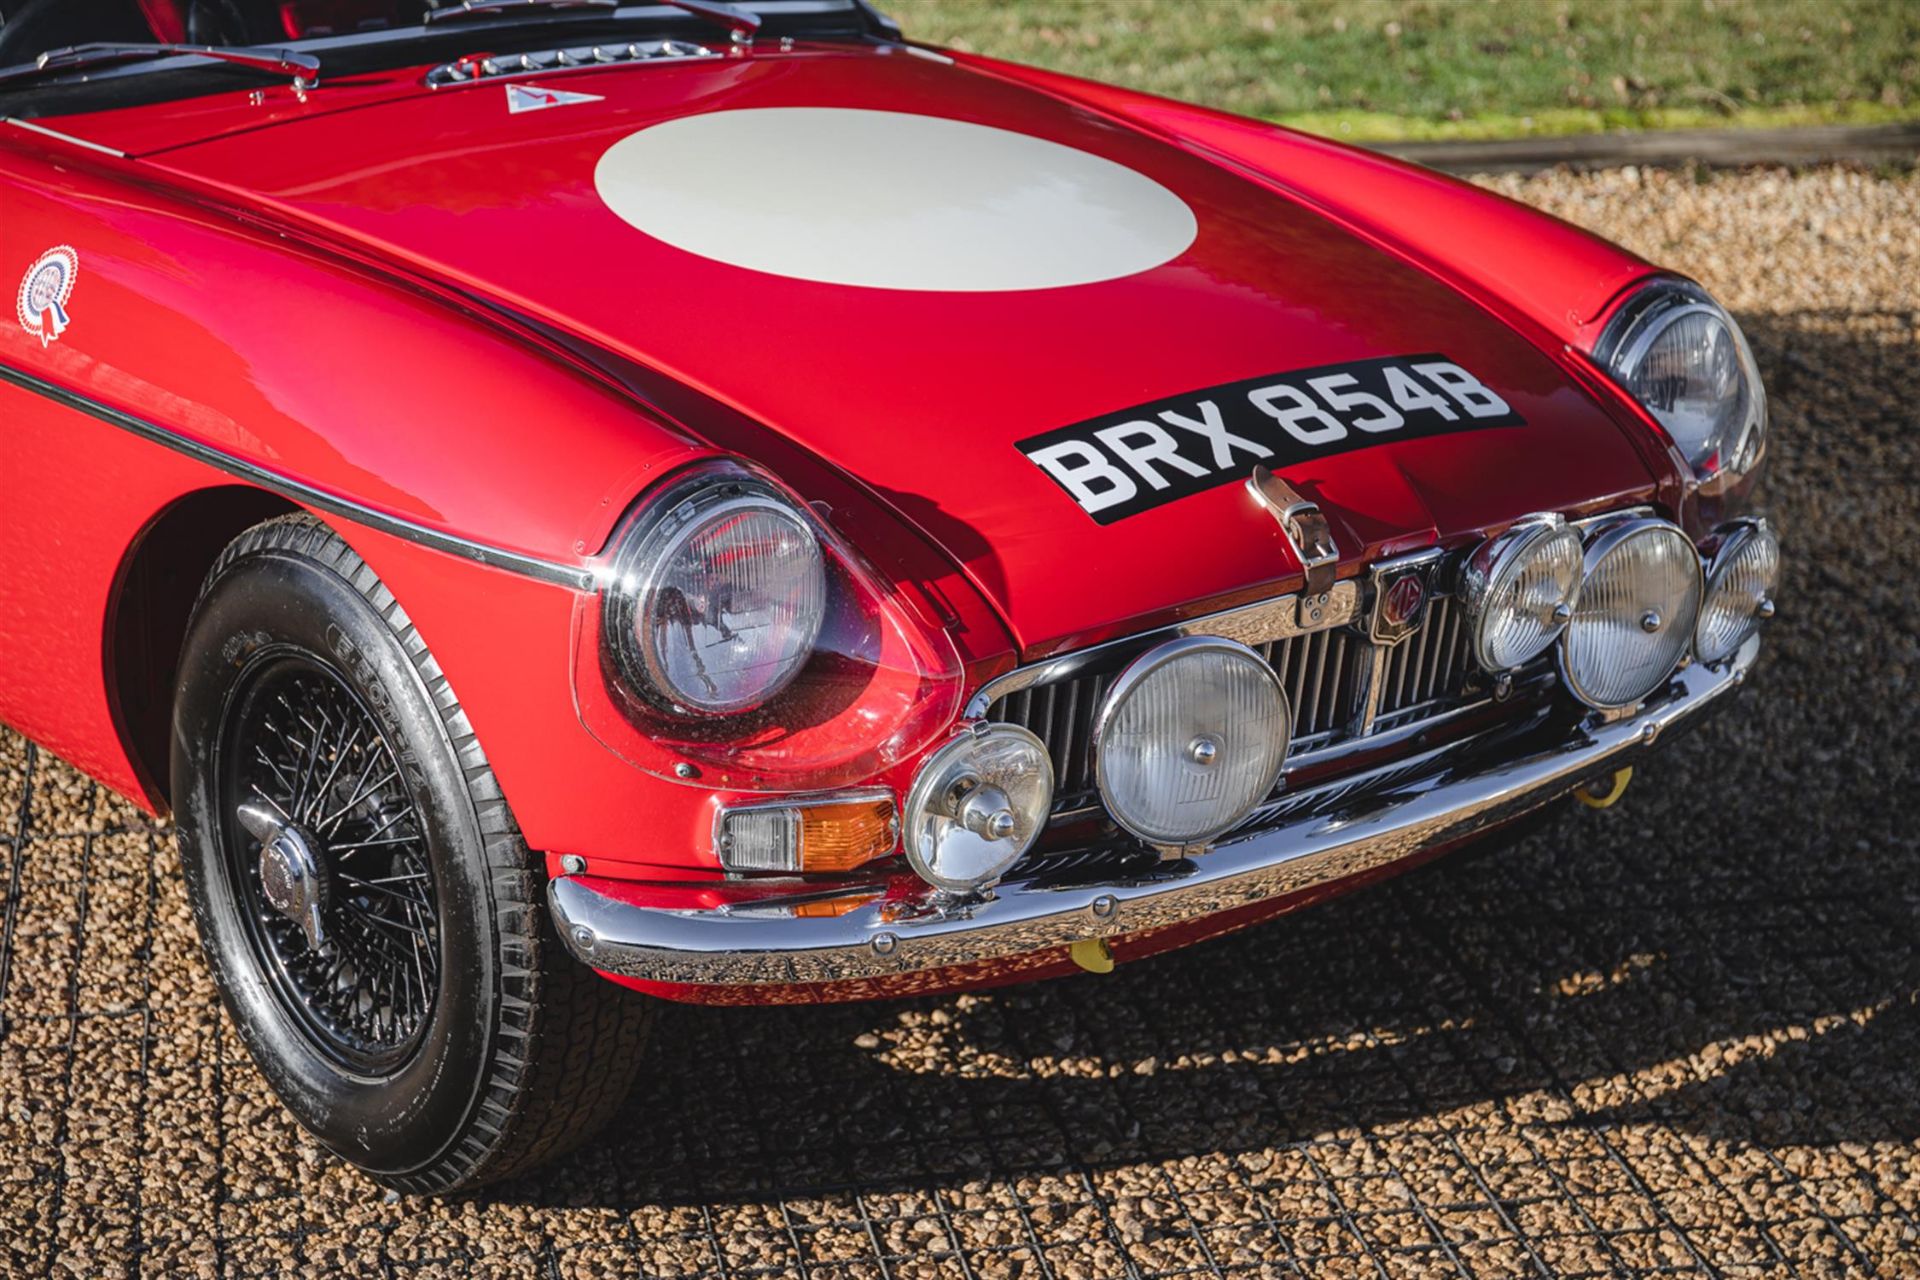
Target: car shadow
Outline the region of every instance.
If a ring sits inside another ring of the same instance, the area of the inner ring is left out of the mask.
[[[1781,608],[1761,666],[1734,707],[1642,769],[1622,803],[1602,814],[1573,809],[1503,852],[1441,861],[1397,880],[1232,937],[1113,972],[961,996],[808,1008],[663,1009],[641,1084],[603,1138],[537,1176],[479,1193],[488,1202],[620,1206],[846,1195],[992,1178],[1083,1176],[1143,1161],[1239,1156],[1412,1122],[1468,1146],[1492,1107],[1514,1126],[1573,1126],[1598,1134],[1646,1123],[1758,1150],[1920,1139],[1920,952],[1920,845],[1904,808],[1915,779],[1911,718],[1920,621],[1910,584],[1920,580],[1920,474],[1911,316],[1809,313],[1743,317],[1773,392],[1772,510],[1789,552]]]

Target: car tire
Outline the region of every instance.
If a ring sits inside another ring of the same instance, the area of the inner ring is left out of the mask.
[[[565,955],[544,905],[544,861],[528,849],[464,712],[405,611],[353,549],[316,518],[290,514],[252,527],[223,550],[204,583],[184,640],[171,733],[171,782],[184,875],[209,966],[240,1036],[289,1111],[324,1145],[386,1186],[413,1193],[448,1193],[516,1174],[570,1149],[612,1117],[635,1077],[651,1008],[643,998],[598,978]]]

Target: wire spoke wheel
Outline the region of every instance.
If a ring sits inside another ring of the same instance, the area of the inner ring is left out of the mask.
[[[441,980],[440,924],[436,884],[419,807],[374,716],[337,670],[306,651],[282,649],[257,652],[234,686],[222,735],[221,801],[232,882],[239,889],[248,938],[282,1005],[318,1049],[352,1071],[389,1075],[410,1059],[431,1019]],[[245,805],[272,822],[266,839],[233,818]]]
[[[229,541],[209,570],[189,621],[174,689],[169,776],[184,883],[222,1001],[260,1072],[308,1133],[386,1186],[409,1193],[446,1193],[509,1177],[573,1147],[614,1115],[639,1069],[650,1004],[610,986],[571,959],[544,908],[545,856],[528,847],[463,707],[400,603],[351,547],[319,520],[302,512],[263,520]]]

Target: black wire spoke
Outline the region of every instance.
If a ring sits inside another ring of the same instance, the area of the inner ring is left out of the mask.
[[[267,767],[280,785],[290,791],[292,786],[291,780],[286,777],[279,765],[268,756],[263,748],[256,746],[255,754],[259,762]]]
[[[344,872],[335,872],[337,879],[352,886],[363,893],[370,892],[385,898],[395,900],[405,904],[417,904],[419,900],[416,895],[393,889],[384,884],[349,875]]]
[[[308,801],[308,786],[321,759],[323,748],[323,732],[304,715],[300,717],[302,725],[309,731],[310,747],[292,801],[290,812],[304,816]],[[323,724],[325,719],[324,712],[320,711]]]
[[[369,797],[377,793],[380,788],[397,779],[399,771],[389,764],[386,772],[374,783],[359,790],[345,803],[314,825],[331,839],[350,818],[352,810]],[[379,754],[370,754],[367,771],[363,773],[358,781],[364,783],[366,772],[371,772],[373,766],[380,763]]]
[[[316,789],[313,799],[303,814],[303,821],[312,821],[314,807],[328,795],[339,773],[341,767],[346,761],[363,727],[343,719],[341,728],[348,731],[343,740],[338,741],[330,753],[332,757],[332,763],[325,778]]]
[[[228,810],[250,797],[266,801],[299,830],[315,852],[325,886],[320,909],[323,942],[315,948],[300,924],[270,907],[259,878],[260,845],[236,829],[231,840],[237,875],[249,898],[253,937],[280,996],[323,1049],[357,1067],[381,1069],[402,1063],[431,1018],[440,979],[437,891],[419,810],[377,721],[336,672],[306,656],[280,658],[264,664],[232,712]]]
[[[402,837],[373,841],[355,842],[331,845],[331,851],[343,860],[354,854],[370,848],[392,848],[417,846],[418,841],[417,837]],[[382,883],[380,879],[374,879],[372,883]]]

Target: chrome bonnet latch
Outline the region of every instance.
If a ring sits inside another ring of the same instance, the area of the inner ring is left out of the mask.
[[[1319,506],[1263,466],[1256,466],[1246,483],[1250,493],[1272,514],[1306,572],[1299,604],[1299,622],[1302,627],[1319,626],[1329,605],[1339,554],[1327,518]]]

